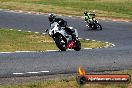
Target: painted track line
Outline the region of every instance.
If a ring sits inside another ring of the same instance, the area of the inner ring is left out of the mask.
[[[44,73],[49,73],[51,71],[38,71],[36,72],[27,72],[24,74],[28,73],[29,74],[33,74]]]
[[[83,48],[86,49],[94,49],[92,48]]]
[[[4,54],[13,53],[15,52],[0,52],[0,53]]]
[[[15,51],[15,53],[19,53],[28,52],[39,52],[37,51]]]
[[[32,74],[36,74],[45,73],[49,73],[51,71],[46,70],[48,71],[44,70],[46,71],[41,71],[31,72],[19,73],[11,73],[14,75],[21,75]]]
[[[42,33],[44,35],[48,33]]]
[[[27,72],[25,73],[32,74],[38,74],[40,72]]]
[[[30,32],[32,31],[28,31],[26,32]]]
[[[91,39],[84,39],[88,41]]]
[[[39,32],[35,32],[33,33],[39,34]]]
[[[21,32],[23,30],[17,30]]]
[[[38,71],[41,73],[49,73],[51,71]]]
[[[25,73],[12,73],[15,75],[23,75]]]
[[[12,30],[14,29],[9,29]]]
[[[58,50],[44,50],[49,52],[50,51],[60,51]]]

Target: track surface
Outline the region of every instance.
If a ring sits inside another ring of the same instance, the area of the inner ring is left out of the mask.
[[[110,42],[115,44],[116,46],[112,48],[99,49],[89,50],[82,50],[78,52],[74,51],[60,52],[54,52],[26,53],[20,53],[0,54],[0,77],[15,76],[24,76],[29,75],[27,76],[38,75],[52,74],[65,73],[72,73],[76,72],[78,67],[83,66],[86,70],[87,68],[87,72],[94,71],[105,71],[114,70],[131,69],[132,65],[132,23],[128,22],[118,22],[108,21],[110,20],[105,21],[99,20],[103,27],[103,31],[94,31],[88,30],[83,19],[65,17],[61,17],[68,21],[69,26],[73,26],[74,28],[78,29],[79,35],[80,37],[85,38],[95,39],[97,40]],[[25,14],[0,11],[0,27],[16,28],[20,28],[25,31],[42,32],[44,32],[45,29],[49,28],[49,23],[46,15],[39,15]],[[37,72],[39,71],[51,71],[48,73],[43,73],[35,74],[28,73],[24,75],[13,75],[13,73],[20,73],[33,72]]]

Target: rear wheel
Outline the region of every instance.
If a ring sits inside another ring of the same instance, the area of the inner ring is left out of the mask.
[[[75,47],[73,49],[77,51],[79,51],[81,48],[81,44],[79,40],[76,40],[75,45]]]
[[[54,39],[57,47],[62,51],[66,51],[66,43],[67,45],[66,40],[64,37],[64,35],[63,37],[60,33],[60,35],[55,37]]]

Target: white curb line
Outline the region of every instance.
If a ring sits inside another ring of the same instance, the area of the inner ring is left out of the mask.
[[[35,32],[33,33],[39,34],[39,32]]]
[[[49,52],[50,51],[60,51],[58,50],[44,50]]]
[[[25,73],[13,73],[11,74],[18,75],[23,75]]]
[[[91,39],[84,39],[88,41]]]
[[[14,29],[9,29],[12,30]]]
[[[47,33],[42,33],[44,35]]]
[[[0,53],[4,54],[13,53],[15,52],[0,52]]]
[[[36,74],[40,72],[38,72],[25,72],[31,74]]]
[[[14,51],[17,53],[29,52],[38,52],[36,51]]]
[[[51,71],[39,71],[37,72],[31,72],[19,73],[11,73],[14,75],[19,75],[30,74],[34,74],[45,73],[49,73]]]
[[[79,38],[77,39],[81,39],[83,38]]]
[[[41,73],[49,73],[51,71],[38,71]]]
[[[30,32],[32,31],[28,31],[26,32]]]
[[[17,31],[21,31],[23,30],[19,30]]]
[[[93,49],[91,48],[83,48],[86,49]]]

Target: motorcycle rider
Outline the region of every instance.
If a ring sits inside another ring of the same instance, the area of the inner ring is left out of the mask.
[[[58,23],[60,27],[64,27],[64,29],[67,33],[71,35],[74,41],[76,35],[74,33],[75,31],[67,27],[67,21],[66,21],[61,18],[57,18],[55,14],[49,14],[49,17],[48,18],[50,22],[50,25],[55,22],[57,22]]]
[[[87,11],[84,12],[85,22],[88,22],[89,23],[89,27],[92,22],[92,18],[95,17],[95,11],[92,12],[94,13],[90,13]]]

